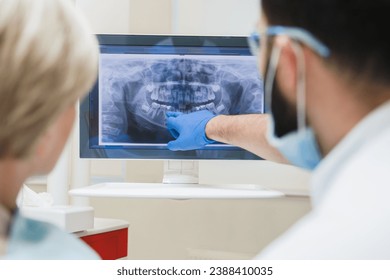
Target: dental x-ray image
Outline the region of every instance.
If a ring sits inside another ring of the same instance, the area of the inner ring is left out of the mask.
[[[254,57],[249,56],[171,55],[105,54],[101,54],[99,74],[99,96],[100,104],[99,113],[100,119],[99,140],[100,144],[121,145],[164,145],[173,139],[165,125],[165,111],[172,111],[188,113],[200,110],[208,110],[216,114],[227,114],[231,115],[257,113],[263,113],[263,87],[262,82],[258,76]]]

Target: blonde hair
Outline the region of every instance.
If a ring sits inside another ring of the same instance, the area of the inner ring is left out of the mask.
[[[97,76],[98,50],[96,39],[92,34],[83,18],[73,6],[70,0],[0,0],[0,158],[7,156],[18,158],[23,158],[29,155],[37,141],[57,115],[74,103],[90,89]]]

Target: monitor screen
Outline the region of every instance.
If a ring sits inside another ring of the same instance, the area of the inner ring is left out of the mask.
[[[216,159],[260,159],[253,154],[237,147],[221,143],[210,144],[202,149],[189,151],[170,151],[167,147],[168,142],[174,140],[165,125],[167,111],[181,112],[185,114],[201,110],[208,110],[216,114],[232,115],[264,113],[263,83],[258,74],[255,57],[251,56],[245,37],[177,36],[131,35],[97,35],[100,46],[99,72],[96,84],[80,105],[80,158],[96,158],[177,159],[181,160]]]

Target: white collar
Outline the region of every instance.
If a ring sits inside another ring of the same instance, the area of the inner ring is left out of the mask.
[[[336,178],[338,173],[342,167],[357,150],[365,144],[375,138],[379,133],[387,128],[390,128],[389,124],[390,116],[390,101],[388,101],[370,113],[352,129],[332,151],[323,159],[314,172],[311,181],[311,191],[312,203],[314,207],[321,201],[331,184],[333,179]]]

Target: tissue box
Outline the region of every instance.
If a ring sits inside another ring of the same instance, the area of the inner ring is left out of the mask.
[[[94,227],[94,208],[87,206],[76,206],[68,205],[66,206],[56,206],[42,207],[24,206],[20,208],[21,213],[26,217],[34,219],[51,223],[59,227],[68,232],[77,232],[86,230]]]

